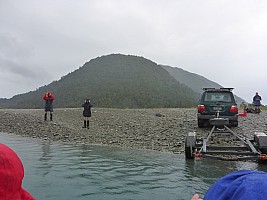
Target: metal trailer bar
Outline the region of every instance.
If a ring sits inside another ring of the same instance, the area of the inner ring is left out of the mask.
[[[239,136],[239,135],[234,132],[228,127],[225,125],[224,124],[224,128],[225,128],[231,133],[235,136],[246,145],[247,145],[246,138],[244,137]]]
[[[245,146],[240,147],[242,146],[207,146],[207,149],[210,150],[227,150],[231,151],[229,150],[238,151],[243,151],[249,149]]]
[[[207,154],[222,155],[255,155],[255,153],[248,151],[238,151],[240,152],[236,151],[238,152],[232,151],[214,151],[210,152],[206,152]]]
[[[250,161],[261,160],[265,160],[260,158],[262,157],[260,156],[249,156],[243,157],[245,156],[241,157],[229,157],[217,156],[204,154],[199,157],[204,157],[217,160],[232,161]]]
[[[243,161],[247,160],[256,161],[263,161],[267,162],[267,135],[262,132],[255,132],[254,139],[249,139],[244,136],[240,135],[236,133],[228,127],[229,123],[229,119],[223,118],[219,118],[218,114],[217,112],[217,116],[211,120],[210,119],[210,124],[214,126],[208,134],[206,138],[197,138],[195,132],[189,132],[185,142],[185,150],[186,158],[191,159],[202,157],[207,157],[207,158],[223,160],[230,161]],[[214,135],[228,136],[232,135],[244,144],[244,146],[209,146],[207,145],[212,136],[214,137]]]
[[[253,145],[250,141],[250,140],[244,137],[243,138],[241,137],[230,129],[230,128],[224,125],[225,128],[234,135],[241,141],[250,148],[253,153],[257,154],[261,154],[261,152],[257,151]]]
[[[241,137],[230,129],[229,127],[225,126],[226,129],[234,135],[241,141],[250,148],[251,151],[255,154],[261,154],[261,152],[257,150],[256,149],[250,141],[250,140],[244,137]]]
[[[215,159],[230,161],[253,160],[267,160],[267,155],[262,153],[260,150],[257,150],[250,140],[243,136],[240,136],[225,125],[223,125],[224,129],[221,129],[221,132],[216,132],[217,133],[230,133],[243,143],[246,146],[242,147],[230,146],[229,147],[225,146],[207,146],[207,144],[211,137],[215,132],[215,131],[216,125],[214,125],[208,135],[207,138],[203,138],[203,141],[202,146],[195,145],[196,149],[196,151],[194,155],[196,157],[205,157]],[[229,132],[222,132],[223,130],[224,131],[226,130]],[[235,155],[235,157],[231,157],[231,155]],[[197,149],[200,148],[199,152]],[[225,157],[227,155],[230,157]]]
[[[210,138],[212,134],[215,129],[215,126],[213,126],[212,129],[208,135],[207,139],[203,138],[203,144],[199,152],[206,152],[206,144]]]
[[[237,134],[228,127],[225,125],[224,124],[224,128],[227,130],[242,142],[255,154],[256,154],[260,155],[261,153],[260,151],[256,150],[256,149],[250,141],[250,140],[244,137],[242,137]],[[204,152],[202,153],[207,153],[207,143],[214,132],[214,131],[216,127],[215,124],[212,128],[212,129],[205,140],[205,138],[203,138],[203,144],[199,152],[199,153]],[[220,147],[217,148],[220,149]],[[233,151],[232,153],[234,153]],[[225,151],[225,148],[224,149]]]
[[[246,139],[246,141],[248,144],[253,153],[258,154],[259,154],[260,156],[261,152],[256,150],[256,149],[250,141],[251,140]]]

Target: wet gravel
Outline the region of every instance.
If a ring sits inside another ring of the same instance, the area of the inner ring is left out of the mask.
[[[64,109],[54,109],[53,121],[44,121],[44,111],[40,109],[0,109],[0,132],[13,133],[27,137],[38,138],[45,140],[49,140],[67,143],[94,144],[119,146],[129,148],[145,149],[177,153],[183,153],[185,137],[189,131],[195,131],[198,137],[202,137],[207,135],[211,129],[211,126],[200,130],[197,126],[196,115],[197,117],[196,109],[172,108],[174,109],[119,109],[93,108],[92,113],[92,118],[90,122],[90,128],[86,129],[82,128],[83,124],[82,109],[76,108],[68,108]],[[235,132],[250,138],[253,137],[254,132],[263,132],[267,133],[267,111],[263,111],[259,114],[254,114],[248,113],[246,117],[239,117],[239,126],[231,129]],[[213,142],[221,144],[228,143],[234,143],[234,140],[228,138]]]

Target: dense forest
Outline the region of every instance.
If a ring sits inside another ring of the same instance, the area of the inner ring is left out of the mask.
[[[94,106],[98,107],[121,108],[146,108],[169,107],[191,107],[196,105],[199,94],[184,84],[180,83],[167,71],[161,66],[149,60],[142,57],[117,54],[112,54],[105,56],[99,57],[91,60],[78,69],[64,76],[59,80],[38,88],[37,90],[15,96],[10,99],[4,99],[0,100],[0,106],[8,108],[42,108],[44,103],[42,97],[45,92],[52,91],[55,98],[55,107],[80,107],[85,98],[90,98]]]
[[[178,81],[183,84],[188,86],[189,87],[194,91],[197,93],[202,94],[203,90],[201,89],[207,87],[214,88],[219,88],[223,87],[223,86],[219,84],[204,77],[197,74],[186,71],[178,67],[173,67],[161,65],[163,68],[169,72],[171,76],[172,76]],[[235,98],[238,104],[240,104],[243,102],[245,102],[245,100],[235,95]]]

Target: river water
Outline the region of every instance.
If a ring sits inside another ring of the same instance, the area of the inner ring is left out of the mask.
[[[86,200],[90,199],[99,200],[163,200],[189,200],[194,193],[198,193],[203,197],[208,188],[219,178],[233,171],[241,169],[252,169],[256,170],[267,171],[267,165],[262,165],[252,162],[217,161],[204,159],[186,160],[184,155],[179,155],[150,151],[126,149],[113,147],[89,145],[69,145],[18,136],[4,133],[0,133],[0,142],[6,144],[16,151],[24,164],[25,172],[25,177],[23,183],[23,187],[39,200]]]

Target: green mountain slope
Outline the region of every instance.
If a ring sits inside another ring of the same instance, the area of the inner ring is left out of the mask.
[[[212,81],[211,81],[204,77],[194,73],[191,73],[182,69],[177,67],[173,67],[162,65],[161,65],[164,69],[168,71],[173,77],[181,83],[185,84],[186,85],[196,92],[200,94],[202,94],[203,91],[202,88],[207,87],[213,87],[217,88],[224,87],[220,85]]]
[[[194,73],[189,72],[177,67],[173,67],[162,65],[161,65],[163,68],[169,72],[171,76],[172,76],[178,81],[183,84],[188,86],[189,87],[194,91],[197,93],[202,94],[203,90],[201,89],[207,87],[214,88],[219,88],[224,87],[215,82],[211,81],[204,77]],[[245,100],[235,95],[235,98],[238,104],[240,104],[243,102],[245,102]]]
[[[121,108],[144,108],[167,107],[190,107],[196,105],[198,95],[188,87],[180,83],[168,73],[165,69],[153,62],[142,57],[121,55],[122,54],[114,54],[96,58],[91,60],[78,69],[61,78],[59,81],[55,81],[46,86],[41,87],[35,91],[30,92],[25,94],[17,95],[10,99],[1,101],[0,107],[25,108],[42,108],[44,103],[41,96],[48,91],[52,91],[56,99],[54,103],[56,107],[80,107],[85,98],[90,98],[94,106],[100,107]]]

